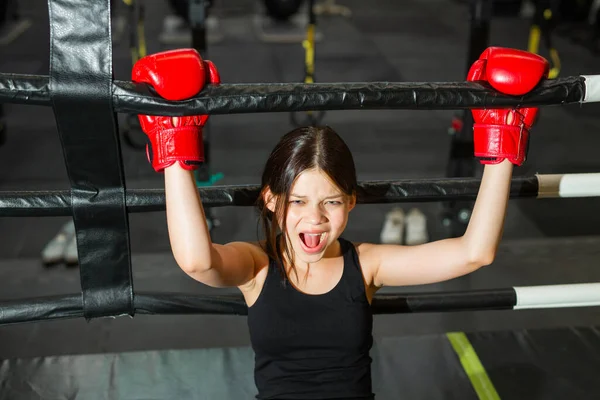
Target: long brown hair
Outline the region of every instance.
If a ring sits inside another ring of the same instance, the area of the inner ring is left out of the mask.
[[[264,250],[271,259],[275,260],[282,272],[282,276],[286,277],[284,258],[290,261],[290,267],[295,271],[293,252],[289,248],[287,238],[286,217],[289,205],[289,198],[292,187],[298,176],[304,171],[317,168],[325,173],[344,194],[350,196],[356,194],[357,180],[353,157],[348,147],[339,135],[329,127],[304,127],[295,129],[283,136],[270,154],[263,171],[261,185],[261,192],[257,202],[261,223],[265,237]],[[267,190],[271,190],[275,203],[275,212],[271,212],[267,207],[264,196]],[[278,235],[281,231],[284,240],[278,241]]]

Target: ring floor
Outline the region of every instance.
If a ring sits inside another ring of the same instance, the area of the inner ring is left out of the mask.
[[[376,316],[375,325],[374,373],[378,398],[460,398],[477,398],[445,336],[446,332],[466,331],[501,398],[564,398],[568,391],[573,398],[598,398],[600,387],[587,378],[598,368],[600,343],[596,334],[600,311],[596,308],[445,313]],[[116,365],[129,377],[123,366],[159,360],[163,368],[197,364],[206,375],[202,379],[181,377],[193,395],[179,392],[181,398],[210,398],[218,389],[222,398],[241,397],[240,393],[227,392],[228,382],[210,374],[209,370],[232,373],[244,382],[239,385],[251,392],[251,355],[245,318],[206,316],[137,316],[133,319],[65,320],[0,327],[0,354],[1,398],[35,398],[30,390],[34,382],[63,394],[73,388],[59,382],[53,372],[57,367],[79,385],[81,398],[92,398],[107,387],[92,383],[81,371],[103,373]],[[340,2],[353,10],[351,18],[333,17],[319,19],[319,29],[323,36],[316,49],[316,81],[461,81],[465,76],[469,21],[468,8],[460,2],[444,0],[390,2],[349,0]],[[600,281],[600,218],[597,198],[548,200],[513,200],[509,206],[504,237],[495,263],[469,276],[433,286],[386,289],[401,292],[475,289]],[[443,177],[451,141],[447,133],[453,111],[389,111],[327,112],[323,121],[343,135],[354,154],[360,180]],[[303,80],[303,52],[301,44],[262,43],[256,32],[254,2],[247,0],[217,2],[214,11],[223,39],[208,46],[208,57],[217,64],[224,82],[287,82]],[[52,109],[4,104],[7,139],[0,151],[0,191],[69,188]],[[0,218],[0,300],[79,292],[79,270],[60,265],[45,269],[40,260],[40,251],[68,219],[56,218]],[[598,104],[545,107],[532,134],[528,161],[514,174],[599,172],[600,122]],[[257,184],[265,158],[279,137],[292,128],[288,113],[210,117],[211,167],[225,176],[218,184]],[[176,266],[170,252],[164,213],[131,214],[130,223],[135,289],[193,293],[217,292],[187,278]],[[41,4],[20,9],[24,17],[32,20],[32,26],[12,43],[0,48],[0,73],[48,74],[48,5]],[[255,239],[257,218],[252,208],[216,208],[221,224],[213,233],[215,242]],[[393,205],[363,205],[354,210],[345,237],[354,241],[377,241],[386,213]],[[600,59],[561,37],[554,38],[562,60],[561,76],[596,74],[600,69]],[[123,142],[123,155],[128,188],[162,188],[163,180],[148,167],[144,151],[131,149]],[[498,17],[491,23],[491,45],[527,48],[528,21],[515,17]],[[149,53],[190,44],[166,45],[160,43],[164,16],[169,13],[166,2],[152,1],[146,5],[146,39]],[[126,31],[114,45],[115,79],[129,80],[130,62]],[[418,206],[427,216],[431,239],[445,237],[437,203],[401,204],[405,210]],[[131,383],[111,381],[114,398],[134,398]],[[137,377],[152,383],[157,398],[174,388],[156,383],[149,369]],[[224,360],[221,366],[214,369],[213,360]],[[118,116],[123,127],[125,116]]]

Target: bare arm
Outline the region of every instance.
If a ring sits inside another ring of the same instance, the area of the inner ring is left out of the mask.
[[[416,246],[380,245],[373,245],[365,247],[365,258],[372,267],[372,284],[376,287],[427,284],[447,280],[467,274],[493,262],[502,235],[505,217],[510,191],[510,187],[513,165],[506,160],[499,164],[485,166],[480,188],[466,232],[462,237],[446,239]]]
[[[174,257],[181,269],[194,279],[211,286],[217,287],[240,286],[248,282],[253,278],[257,267],[265,257],[257,246],[249,243],[235,242],[224,245],[213,244],[210,235],[207,225],[205,215],[197,188],[193,171],[187,171],[180,167],[179,163],[176,163],[165,169],[166,212],[170,242]]]

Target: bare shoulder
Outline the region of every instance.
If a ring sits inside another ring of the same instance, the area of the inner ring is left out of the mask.
[[[380,245],[372,243],[353,243],[362,263],[363,259],[367,262],[371,261],[370,258],[375,256],[377,252],[377,249]]]
[[[257,260],[264,256],[268,258],[267,254],[265,253],[263,243],[258,241],[254,242],[235,241],[233,242],[229,242],[223,246],[232,247],[238,250],[243,251],[249,252]]]
[[[377,250],[380,245],[371,243],[353,243],[358,255],[360,264],[363,271],[363,275],[370,281],[373,277],[378,265],[378,252]]]
[[[262,284],[266,278],[266,273],[268,269],[269,262],[269,258],[267,254],[264,250],[264,241],[258,241],[254,242],[232,242],[227,245],[234,246],[249,252],[254,260],[254,264],[255,266],[253,276],[248,282],[243,285],[239,286],[240,290],[245,291],[253,290],[257,286],[257,282],[262,288]]]
[[[255,242],[247,242],[248,245],[251,246],[253,252],[257,253],[256,254],[257,265],[260,265],[267,264],[268,266],[269,258],[267,254],[264,250],[266,246],[264,241],[257,241]]]
[[[226,245],[235,247],[240,250],[250,253],[254,261],[254,265],[258,268],[255,269],[259,270],[267,266],[269,262],[269,258],[267,254],[264,249],[264,242],[255,241],[257,242],[231,242]]]

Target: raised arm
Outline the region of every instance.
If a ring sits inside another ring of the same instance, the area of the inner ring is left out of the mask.
[[[174,257],[181,269],[191,277],[201,282],[214,287],[230,287],[243,285],[250,281],[255,275],[255,271],[262,265],[267,263],[268,259],[256,245],[242,242],[234,242],[223,245],[212,243],[204,212],[193,172],[182,168],[178,163],[166,168],[165,174],[166,211],[170,243]]]
[[[467,274],[493,262],[502,235],[509,194],[513,165],[521,165],[526,157],[530,129],[535,121],[538,109],[534,108],[523,108],[518,110],[499,109],[473,110],[475,155],[485,167],[480,188],[466,232],[462,237],[441,240],[417,246],[375,245],[364,245],[363,257],[371,267],[372,287],[425,284],[447,280]],[[518,50],[500,48],[488,48],[470,70],[468,81],[485,81],[497,90],[510,95],[522,95],[533,89],[548,74],[548,62],[540,56]]]
[[[204,212],[193,172],[204,160],[202,134],[202,128],[208,119],[208,115],[179,117],[170,117],[139,115],[140,124],[150,141],[147,153],[155,172],[164,172],[168,229],[172,251],[176,261],[182,270],[195,279],[208,285],[219,287],[243,285],[252,279],[256,269],[264,260],[261,252],[257,246],[248,243],[212,244]],[[194,49],[182,49],[153,54],[141,59],[133,66],[132,77],[135,82],[147,83],[161,96],[169,100],[183,100],[197,94],[207,83],[218,84],[220,80],[216,67],[209,61],[203,61]]]

